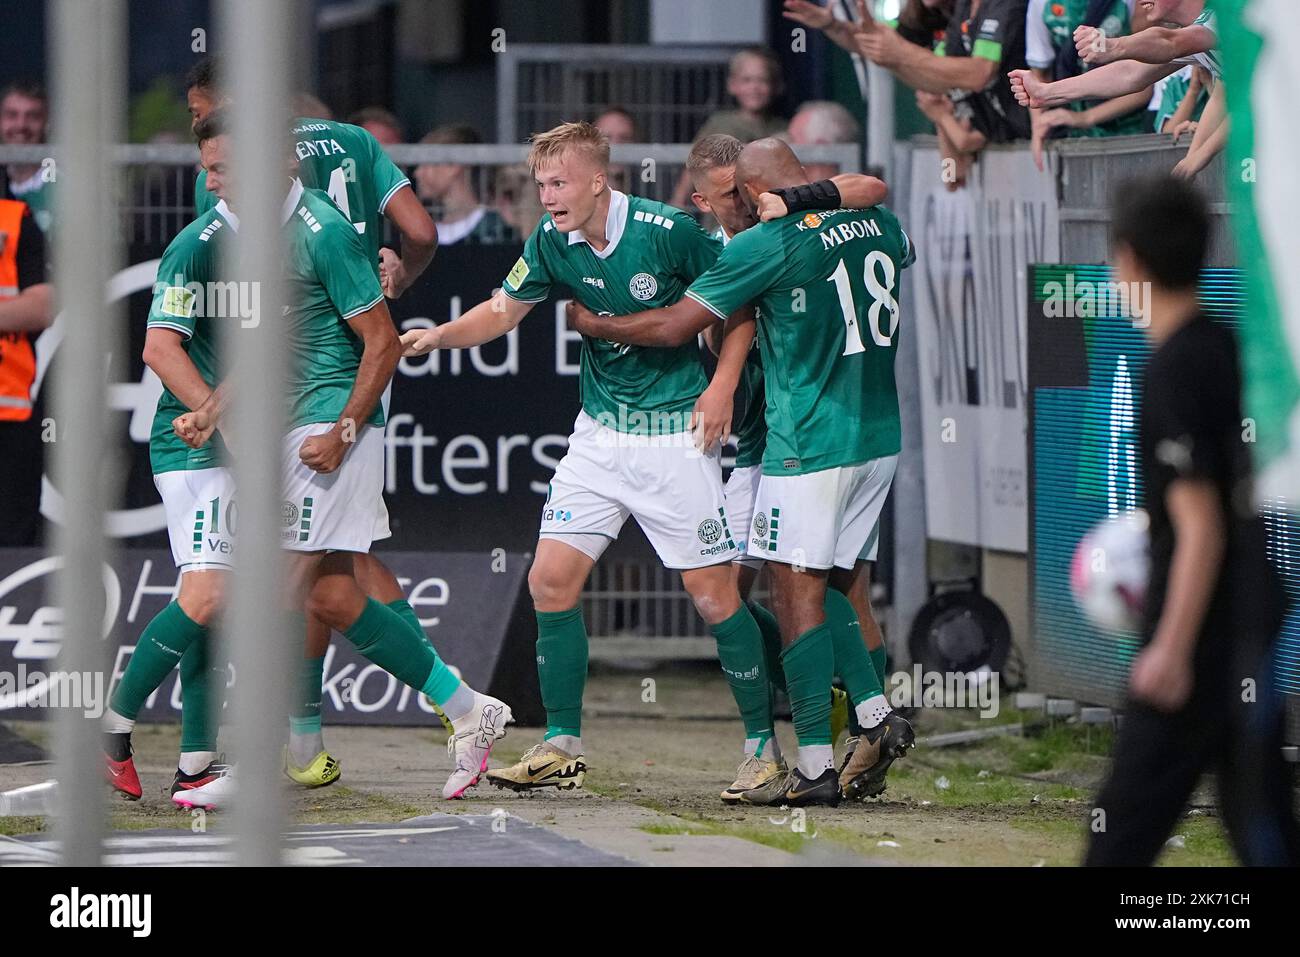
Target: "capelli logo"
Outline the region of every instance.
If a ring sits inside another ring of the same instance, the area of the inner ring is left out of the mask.
[[[141,938],[151,936],[152,895],[147,893],[125,894],[82,894],[77,886],[73,886],[68,894],[56,894],[51,899],[50,927],[66,929],[93,928],[126,928],[131,930],[134,937]]]

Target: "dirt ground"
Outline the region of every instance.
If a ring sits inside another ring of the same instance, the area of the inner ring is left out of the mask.
[[[589,680],[583,734],[590,769],[584,790],[520,795],[481,784],[462,802],[443,802],[436,797],[450,768],[441,732],[430,729],[326,727],[326,742],[343,766],[340,783],[310,792],[285,785],[294,818],[303,823],[394,822],[434,811],[482,814],[499,809],[600,849],[647,865],[730,865],[852,864],[1060,866],[1076,864],[1081,856],[1090,797],[1107,768],[1110,733],[1013,711],[1008,702],[997,717],[982,718],[974,711],[926,709],[915,718],[919,746],[891,770],[886,794],[868,803],[809,809],[805,814],[778,809],[726,807],[718,798],[740,760],[741,727],[722,676],[695,669],[637,673],[603,671]],[[177,726],[142,725],[135,735],[136,759],[146,793],[140,802],[113,802],[112,827],[125,830],[185,826],[188,819],[167,800],[178,737]],[[1179,866],[1233,863],[1207,789],[1201,789],[1160,863]],[[508,763],[540,739],[540,729],[513,727],[494,753],[493,766]],[[50,765],[0,766],[0,791],[52,777]],[[0,834],[23,834],[45,829],[42,818],[0,818]],[[952,731],[1003,731],[973,743],[944,745]],[[43,723],[9,723],[15,731],[43,743],[49,730]],[[791,727],[782,723],[777,734],[791,755],[794,743]]]

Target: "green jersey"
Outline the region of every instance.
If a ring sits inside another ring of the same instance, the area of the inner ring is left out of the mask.
[[[756,305],[765,378],[767,438],[763,464],[764,475],[796,475],[860,463],[901,451],[901,432],[894,369],[899,320],[898,289],[901,269],[915,261],[911,243],[892,212],[881,205],[867,210],[838,210],[789,216],[757,225],[731,239],[714,267],[692,285],[686,294],[722,318],[751,301]]]
[[[218,259],[220,246],[233,230],[219,209],[213,209],[190,224],[175,237],[165,250],[160,262],[147,324],[149,328],[171,329],[184,338],[183,348],[205,382],[214,388],[220,376],[218,363],[216,321],[223,317],[212,314],[215,304],[227,297],[215,295],[216,283],[220,282]],[[150,438],[150,461],[153,474],[172,471],[206,469],[222,464],[224,453],[219,433],[214,433],[213,439],[195,451],[174,435],[171,423],[174,418],[191,410],[169,390],[164,389],[158,403]]]
[[[1074,32],[1086,19],[1091,0],[1049,0],[1042,5],[1040,22],[1027,23],[1027,59],[1031,67],[1050,68],[1058,52],[1063,46],[1075,47]],[[1068,131],[1070,137],[1089,137],[1115,135],[1134,135],[1146,132],[1146,110],[1138,110],[1096,126]],[[1111,38],[1128,35],[1131,31],[1130,1],[1126,0],[1113,0],[1097,28],[1106,36]],[[1072,101],[1067,107],[1077,113],[1099,104],[1100,100]],[[1086,72],[1091,66],[1080,61],[1080,70]],[[1035,11],[1031,3],[1030,16]]]
[[[401,187],[409,184],[409,180],[387,155],[372,134],[359,126],[327,120],[301,117],[294,120],[292,129],[299,166],[299,177],[305,187],[324,191],[362,237],[374,269],[378,271],[378,253],[381,245],[383,211],[392,197]],[[199,214],[216,203],[215,197],[206,190],[206,171],[200,171],[195,187],[195,206]]]
[[[612,190],[606,226],[607,248],[597,253],[579,232],[561,233],[546,214],[527,241],[522,255],[503,282],[503,293],[520,302],[535,303],[546,299],[554,286],[566,286],[577,300],[594,312],[623,315],[676,303],[688,286],[716,262],[720,246],[687,214],[670,206]],[[582,337],[580,358],[580,390],[583,409],[600,423],[624,433],[663,434],[686,431],[692,407],[707,384],[696,341],[669,348],[639,347]]]
[[[741,371],[736,392],[741,414],[734,428],[737,446],[735,468],[746,468],[761,464],[765,446],[767,429],[765,415],[765,406],[761,352],[756,335]],[[725,246],[730,239],[720,227],[713,235]]]
[[[363,351],[362,342],[346,322],[377,305],[384,297],[364,239],[323,191],[304,189],[300,181],[295,181],[284,206],[285,258],[289,303],[284,316],[291,350],[288,378],[289,428],[338,421],[352,392]],[[384,424],[383,410],[378,403],[366,422],[377,427]]]

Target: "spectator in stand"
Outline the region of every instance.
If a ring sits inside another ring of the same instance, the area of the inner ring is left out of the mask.
[[[845,107],[838,103],[830,101],[809,101],[801,105],[790,122],[787,139],[794,146],[832,144],[861,144],[861,127]],[[828,179],[841,172],[834,164],[803,163],[810,182]]]
[[[495,209],[505,222],[520,237],[530,236],[543,216],[544,211],[532,172],[526,164],[517,164],[498,168],[494,181]]]
[[[291,106],[295,116],[307,118],[333,120],[333,111],[318,97],[309,91],[300,91],[292,96]]]
[[[510,239],[510,230],[499,214],[481,202],[472,185],[472,166],[450,163],[418,165],[413,173],[417,194],[424,203],[431,205],[438,231],[439,245],[444,246],[460,242],[479,243],[502,243]],[[424,136],[420,142],[427,144],[475,144],[484,142],[479,133],[471,126],[460,124],[439,127]]]
[[[1194,133],[1207,102],[1212,83],[1207,72],[1199,66],[1186,65],[1180,70],[1156,83],[1149,110],[1154,114],[1153,123],[1154,132],[1171,135],[1176,140],[1186,133]]]
[[[594,120],[593,124],[604,133],[611,145],[638,142],[639,133],[635,120],[631,113],[621,106],[613,105],[605,108]]]
[[[907,0],[899,15],[897,29],[899,36],[930,51],[944,40],[948,24],[953,14],[957,0]],[[806,27],[823,31],[836,44],[852,54],[858,54],[855,36],[855,21],[837,19],[830,6],[808,0],[784,0],[783,16]]]
[[[43,87],[35,81],[17,81],[7,85],[0,94],[0,145],[33,145],[46,143],[48,130],[48,99]],[[53,179],[40,163],[12,164],[3,170],[3,187],[0,191],[0,197],[19,199],[26,203],[41,230],[47,233],[50,225],[53,203]]]
[[[36,372],[35,340],[53,320],[52,291],[46,280],[45,238],[28,205],[20,199],[0,198],[0,278],[8,288],[0,288],[0,504],[0,546],[13,547],[38,545],[41,526],[40,504],[44,449],[42,416],[31,394]]]
[[[347,122],[365,129],[384,147],[405,143],[405,134],[400,122],[393,113],[383,107],[371,106],[360,109],[350,116]]]
[[[609,106],[596,117],[592,124],[606,135],[608,142],[613,145],[638,142],[640,136],[634,119],[630,112],[620,106]],[[611,187],[625,193],[631,192],[634,176],[633,168],[625,164],[610,164],[608,180]]]
[[[787,123],[776,111],[776,102],[783,90],[783,79],[778,60],[771,50],[761,47],[747,47],[733,55],[729,64],[727,91],[736,103],[736,108],[718,111],[710,116],[696,134],[693,143],[713,133],[726,133],[745,143],[784,132]],[[690,177],[683,171],[672,197],[672,204],[685,209],[692,190]]]
[[[964,185],[975,152],[983,147],[985,138],[975,130],[968,116],[958,114],[950,98],[946,94],[917,91],[917,107],[935,126],[944,163],[945,180],[949,189],[954,190]],[[897,28],[898,36],[924,50],[942,49],[957,0],[909,0],[900,13]],[[830,7],[805,0],[785,0],[783,16],[807,27],[822,30],[834,43],[858,57],[857,22],[836,18]],[[865,17],[864,9],[859,12]]]
[[[1079,57],[1096,68],[1074,77],[1046,83],[1028,70],[1014,70],[1009,74],[1016,101],[1032,109],[1048,109],[1086,98],[1110,98],[1137,91],[1191,63],[1205,68],[1215,84],[1193,138],[1187,155],[1174,169],[1175,174],[1186,177],[1195,176],[1226,144],[1228,129],[1225,98],[1221,81],[1222,71],[1214,13],[1205,9],[1205,0],[1141,0],[1150,21],[1161,25],[1103,42],[1096,28],[1079,27],[1074,37]]]
[[[1145,15],[1135,11],[1136,0],[1029,0],[1026,25],[1026,58],[1029,68],[1045,82],[1076,76],[1090,67],[1080,59],[1073,35],[1081,27],[1096,28],[1104,38],[1116,38],[1146,28]],[[1149,86],[1110,100],[1082,100],[1054,110],[1031,112],[1033,154],[1039,169],[1043,169],[1042,150],[1045,140],[1063,134],[1071,137],[1086,136],[1133,135],[1148,132],[1146,113],[1153,89]]]

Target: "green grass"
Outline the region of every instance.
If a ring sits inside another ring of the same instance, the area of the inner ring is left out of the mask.
[[[17,836],[45,832],[49,826],[48,818],[41,816],[6,816],[0,818],[0,836]]]

